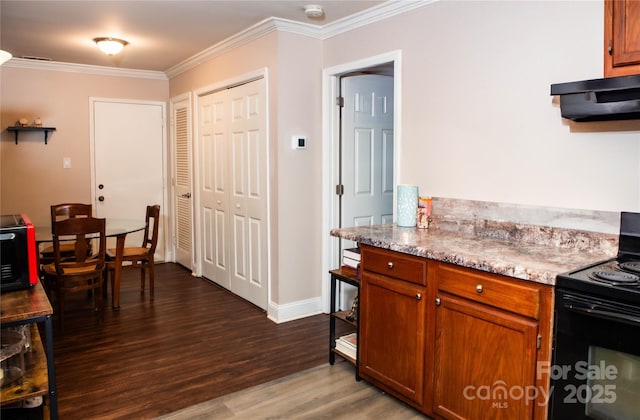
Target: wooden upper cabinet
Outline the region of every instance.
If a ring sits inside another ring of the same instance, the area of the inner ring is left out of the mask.
[[[605,9],[604,59],[604,76],[608,77],[640,74],[640,0],[604,0]]]

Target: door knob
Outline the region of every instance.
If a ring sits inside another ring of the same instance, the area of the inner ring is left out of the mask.
[[[98,199],[100,202],[103,202],[105,198],[103,197],[105,196],[99,196]]]
[[[236,208],[239,209],[240,209],[241,205],[240,207],[240,204],[236,204]]]

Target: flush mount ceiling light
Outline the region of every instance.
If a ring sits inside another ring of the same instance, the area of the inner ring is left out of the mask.
[[[2,50],[0,50],[0,65],[9,60],[12,58],[12,54],[6,51]]]
[[[99,37],[93,39],[101,51],[108,55],[115,55],[119,53],[128,43],[127,41],[121,39],[109,37]]]
[[[304,11],[307,17],[312,18],[316,18],[320,17],[324,15],[324,11],[321,5],[308,5],[304,7]]]

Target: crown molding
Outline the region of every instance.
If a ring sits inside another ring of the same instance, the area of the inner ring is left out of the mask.
[[[78,64],[51,61],[35,60],[19,58],[13,58],[2,65],[6,67],[22,68],[26,69],[57,71],[109,76],[163,80],[169,80],[165,72],[157,71],[140,70],[132,69],[124,69],[113,67]]]
[[[322,26],[314,25],[278,18],[272,17],[264,20],[190,57],[165,71],[169,79],[198,66],[204,62],[238,47],[253,41],[270,33],[276,31],[290,32],[321,39],[322,35]]]
[[[409,12],[440,0],[390,0],[376,6],[335,21],[322,27],[322,40],[327,39],[363,26],[395,16]]]
[[[162,80],[168,80],[196,67],[204,62],[238,47],[258,39],[274,31],[288,32],[323,40],[327,39],[366,25],[408,12],[440,0],[390,0],[381,4],[322,26],[273,17],[264,20],[194,55],[163,72],[77,64],[13,58],[2,65],[10,67],[83,73],[89,74]]]
[[[272,17],[264,20],[251,27],[230,37],[168,69],[166,73],[169,79],[198,66],[203,62],[223,54],[232,49],[255,40],[275,30],[293,33],[324,40],[360,27],[411,11],[440,0],[390,0],[379,5],[323,26],[316,25]]]

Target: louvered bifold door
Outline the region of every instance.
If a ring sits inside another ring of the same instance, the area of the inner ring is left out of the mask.
[[[193,232],[192,217],[193,213],[191,187],[192,179],[190,117],[189,101],[185,100],[174,104],[173,113],[174,124],[173,129],[174,147],[175,217],[175,242],[176,262],[191,269],[193,265]]]

